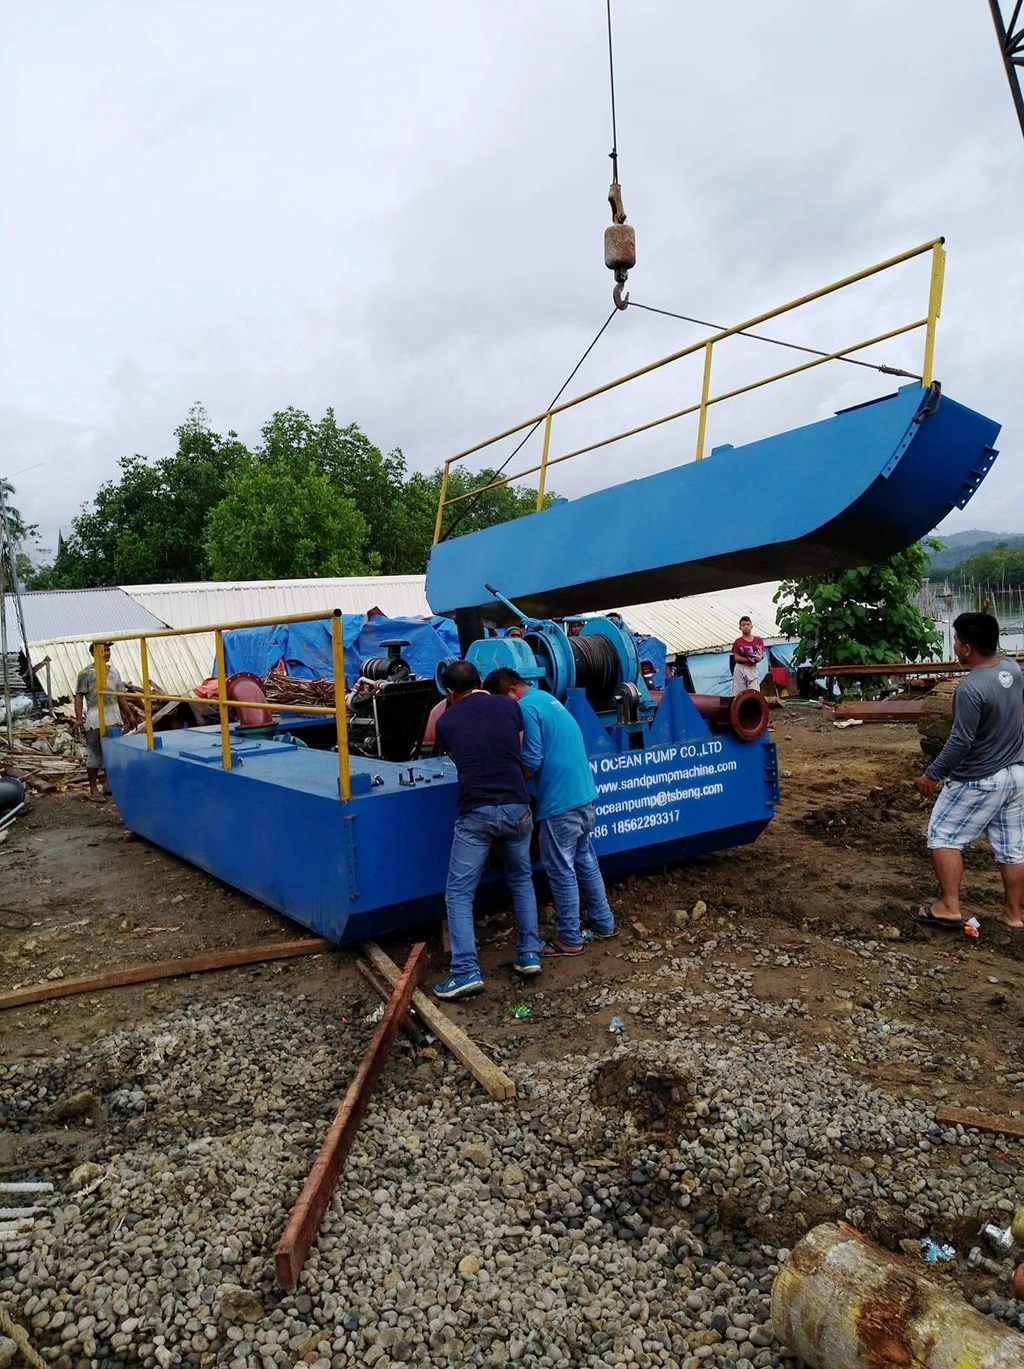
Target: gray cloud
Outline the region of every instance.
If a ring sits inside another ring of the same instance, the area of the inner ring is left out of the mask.
[[[10,22],[0,73],[0,170],[8,212],[0,226],[6,304],[0,346],[0,471],[46,462],[16,479],[22,510],[52,537],[129,450],[164,455],[191,402],[202,399],[215,426],[253,438],[272,409],[289,403],[359,421],[382,447],[400,445],[420,468],[545,406],[610,309],[610,279],[602,264],[609,139],[602,7],[591,0],[441,0],[370,7],[319,0],[284,8],[265,0],[139,7],[120,0],[83,9],[67,3],[22,9]],[[950,252],[936,369],[949,393],[1003,421],[1002,458],[971,506],[950,525],[1020,529],[1024,515],[1018,322],[1024,311],[1024,260],[1019,243],[1024,157],[987,12],[949,0],[866,1],[839,9],[802,0],[697,7],[660,0],[615,4],[622,182],[639,246],[634,299],[730,323],[943,232]],[[875,374],[835,365],[771,388],[714,413],[711,440],[738,442],[795,425],[892,387]],[[772,325],[780,335],[827,347],[850,342],[922,313],[927,274],[920,263],[895,278]],[[699,367],[688,361],[558,423],[557,449],[679,406],[696,395]],[[577,382],[585,388],[698,338],[693,326],[631,311],[615,319]],[[693,434],[688,421],[559,470],[557,488],[571,494],[686,457]],[[739,342],[715,364],[723,386],[789,364],[787,354]],[[905,339],[880,349],[883,358],[917,370],[920,344]]]

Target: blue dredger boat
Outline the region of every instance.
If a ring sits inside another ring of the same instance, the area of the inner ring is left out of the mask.
[[[931,243],[894,261],[931,251],[934,266],[928,317],[907,327],[927,327],[924,376],[916,382],[832,417],[588,495],[482,531],[438,541],[430,556],[425,589],[433,612],[456,618],[463,654],[482,669],[509,664],[564,701],[583,730],[598,790],[596,845],[603,868],[613,875],[755,840],[770,820],[779,794],[775,751],[756,696],[714,706],[688,695],[681,678],[670,679],[657,703],[647,688],[630,632],[612,616],[588,617],[582,636],[569,637],[557,617],[712,589],[847,568],[883,559],[929,533],[953,508],[964,508],[992,466],[999,424],[946,396],[930,375],[941,271],[941,243]],[[124,736],[108,729],[103,744],[110,785],[127,827],[338,943],[372,937],[440,914],[456,805],[456,778],[449,760],[421,755],[416,746],[390,761],[385,736],[376,757],[348,755],[343,725],[339,752],[304,748],[289,737],[248,738],[223,726]],[[326,652],[335,644],[335,676],[341,676],[337,619],[320,623]],[[483,620],[522,623],[523,637],[484,635]],[[700,413],[699,455],[710,397],[706,373]],[[749,326],[742,325],[696,345],[701,349]],[[544,415],[546,457],[553,410]],[[749,516],[736,517],[738,491]]]

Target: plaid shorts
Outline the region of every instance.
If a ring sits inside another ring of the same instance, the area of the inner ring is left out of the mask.
[[[1024,764],[1014,764],[982,779],[947,782],[935,802],[930,819],[927,838],[928,849],[964,849],[983,833],[988,837],[997,862],[1001,864],[1024,864]]]

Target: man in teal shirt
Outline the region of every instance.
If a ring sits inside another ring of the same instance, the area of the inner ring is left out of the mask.
[[[569,712],[551,694],[531,686],[512,669],[500,668],[489,673],[483,684],[491,694],[504,695],[518,702],[524,721],[522,756],[524,768],[532,776],[536,802],[535,819],[539,825],[540,854],[547,873],[557,916],[556,938],[544,947],[544,956],[569,956],[581,954],[584,948],[580,922],[580,891],[587,903],[589,934],[601,940],[615,936],[615,923],[592,842],[595,814],[596,789],[581,730]]]

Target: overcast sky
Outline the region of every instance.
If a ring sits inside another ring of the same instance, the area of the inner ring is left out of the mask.
[[[254,441],[270,412],[288,404],[358,422],[381,448],[402,447],[412,468],[432,469],[443,457],[543,408],[608,314],[611,280],[602,258],[610,143],[603,0],[291,0],[2,2],[0,69],[0,474],[13,475],[21,509],[50,543],[126,452],[165,456],[191,403],[202,401],[214,427]],[[1003,422],[1000,459],[972,505],[945,525],[1024,531],[1020,328],[1024,310],[1024,152],[985,0],[731,0],[614,0],[621,177],[640,259],[629,283],[634,299],[728,325],[942,233],[950,251],[935,371],[949,394]],[[736,443],[799,424],[893,387],[875,373],[835,364],[713,412],[709,441]],[[859,294],[772,325],[778,334],[832,350],[922,315],[928,275],[921,262]],[[687,362],[556,427],[556,449],[689,403],[699,394],[699,367]],[[700,337],[694,326],[632,310],[616,317],[577,382],[587,388]],[[631,445],[562,466],[552,486],[569,496],[690,457],[694,430],[688,419]],[[715,367],[722,385],[791,365],[790,354],[740,341]],[[883,346],[878,358],[919,370],[921,336]]]

